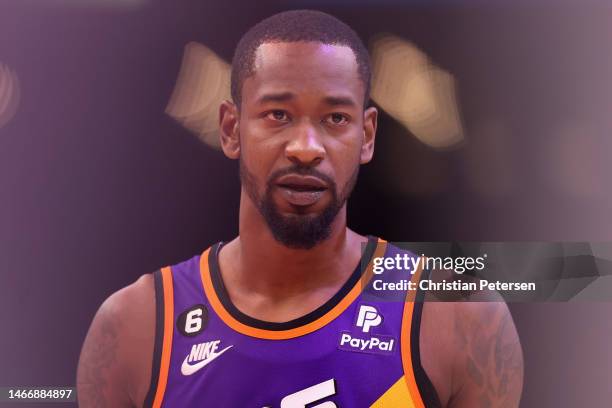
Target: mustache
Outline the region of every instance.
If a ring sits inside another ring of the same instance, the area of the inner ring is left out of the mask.
[[[275,181],[281,177],[291,174],[303,176],[310,176],[318,178],[325,182],[329,187],[331,189],[335,191],[336,189],[336,184],[334,180],[329,176],[324,173],[313,168],[309,167],[295,165],[274,171],[270,176],[267,183],[269,187],[275,186]]]

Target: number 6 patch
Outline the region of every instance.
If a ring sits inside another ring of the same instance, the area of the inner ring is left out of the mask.
[[[180,314],[177,320],[177,328],[182,335],[189,337],[193,337],[202,332],[207,327],[208,319],[208,312],[206,306],[201,304],[199,304],[191,307]]]

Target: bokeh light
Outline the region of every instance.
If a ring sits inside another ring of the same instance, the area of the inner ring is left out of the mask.
[[[372,97],[379,106],[400,123],[420,141],[433,148],[443,149],[455,146],[463,140],[463,129],[456,97],[455,81],[452,75],[431,63],[426,55],[410,42],[389,34],[381,34],[372,41],[371,50],[373,69]]]
[[[7,124],[14,116],[17,111],[20,99],[20,92],[19,81],[16,72],[12,70],[7,66],[1,63],[0,64],[0,128]]]
[[[185,47],[181,68],[170,100],[166,108],[166,113],[194,133],[203,141],[210,146],[216,148],[220,148],[218,133],[218,111],[220,103],[226,99],[230,99],[230,65],[204,45],[196,42],[190,42]]]

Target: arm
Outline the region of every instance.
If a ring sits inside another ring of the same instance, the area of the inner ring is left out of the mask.
[[[84,408],[95,407],[125,407],[142,406],[149,385],[154,342],[155,308],[154,289],[152,275],[144,275],[134,283],[111,295],[100,307],[87,334],[80,356],[77,372],[77,393],[79,406]]]
[[[453,408],[494,407],[518,407],[520,400],[523,382],[523,361],[520,343],[512,318],[506,305],[498,294],[487,294],[488,301],[480,302],[460,302],[455,304],[455,356],[453,364],[453,393],[450,400],[449,406]]]

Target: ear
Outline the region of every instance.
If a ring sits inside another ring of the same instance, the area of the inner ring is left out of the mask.
[[[360,160],[360,164],[365,164],[371,161],[374,151],[374,147],[377,125],[377,119],[378,113],[376,107],[368,107],[364,112],[364,120],[363,125],[364,137],[361,149]]]
[[[240,155],[239,120],[239,116],[237,108],[235,104],[226,100],[221,103],[219,110],[219,129],[221,146],[224,153],[229,159],[238,159]]]

